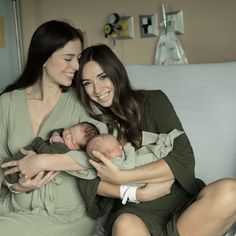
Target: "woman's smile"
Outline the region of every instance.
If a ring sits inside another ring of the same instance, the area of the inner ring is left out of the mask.
[[[67,78],[72,79],[74,78],[74,72],[66,72],[64,73]]]
[[[88,61],[90,62],[86,63],[83,69],[83,85],[86,92],[90,99],[104,107],[109,107],[112,105],[114,97],[115,89],[112,81],[106,74],[102,69],[98,63],[94,61]]]
[[[97,98],[101,101],[107,101],[105,100],[109,99],[110,92],[106,92],[101,95],[97,95]]]

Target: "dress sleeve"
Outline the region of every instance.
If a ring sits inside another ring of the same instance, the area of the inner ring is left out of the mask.
[[[186,190],[191,194],[196,194],[199,190],[199,186],[196,181],[194,169],[195,167],[195,162],[193,150],[189,140],[185,132],[183,134],[176,138],[174,144],[173,150],[165,157],[163,158],[169,166],[175,178],[180,184]],[[166,95],[161,91],[151,91],[146,101],[145,112],[144,114],[150,114],[145,117],[146,124],[146,128],[153,130],[148,130],[152,132],[154,131],[158,133],[168,133],[175,129],[183,131],[182,125],[171,103]]]

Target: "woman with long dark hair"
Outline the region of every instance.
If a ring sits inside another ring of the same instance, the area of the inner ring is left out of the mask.
[[[122,205],[120,199],[116,199],[113,212],[107,225],[107,234],[115,236],[128,236],[132,235],[141,236],[191,236],[210,236],[223,235],[236,220],[236,179],[222,179],[205,186],[201,180],[195,178],[194,168],[195,162],[192,147],[185,133],[176,139],[173,150],[164,158],[155,162],[129,170],[120,170],[99,152],[93,152],[94,156],[101,160],[101,163],[90,161],[97,171],[100,178],[89,182],[92,190],[87,197],[96,199],[96,194],[128,199],[129,203]],[[166,95],[161,90],[145,91],[136,91],[131,87],[126,70],[120,61],[110,48],[105,45],[95,45],[84,50],[80,57],[80,66],[76,82],[78,94],[84,107],[92,117],[107,124],[109,132],[117,136],[118,140],[124,143],[129,142],[138,148],[141,142],[141,130],[159,133],[167,133],[174,129],[183,130],[182,125],[177,116],[172,105]],[[128,184],[139,183],[153,183],[153,187],[150,191],[148,200],[143,193],[145,189],[134,189]],[[162,194],[158,194],[166,183],[170,183]]]
[[[63,127],[68,127],[83,121],[90,121],[102,129],[106,130],[104,125],[90,118],[79,102],[73,86],[74,77],[79,67],[78,58],[83,48],[83,36],[80,30],[63,21],[52,20],[44,23],[37,28],[32,37],[28,53],[28,58],[23,72],[19,79],[4,90],[0,97],[0,158],[1,162],[5,161],[38,136],[48,140],[49,131]],[[90,236],[94,227],[94,220],[86,215],[84,203],[77,185],[79,175],[78,171],[83,169],[88,164],[86,155],[82,152],[72,151],[65,154],[36,154],[30,151],[22,150],[25,155],[23,159],[4,163],[1,167],[13,167],[4,172],[0,169],[1,194],[0,199],[0,234],[12,236],[17,234],[27,236],[37,235],[42,236],[62,236],[66,235],[75,236],[79,235]],[[20,177],[19,182],[12,184],[8,183],[4,175],[10,174],[18,171]]]

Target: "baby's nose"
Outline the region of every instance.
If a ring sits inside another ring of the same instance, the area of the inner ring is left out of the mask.
[[[66,133],[65,135],[67,138],[70,137],[70,133]]]

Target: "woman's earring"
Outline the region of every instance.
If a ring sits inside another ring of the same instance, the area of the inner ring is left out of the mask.
[[[44,68],[46,66],[44,62],[43,67]]]

